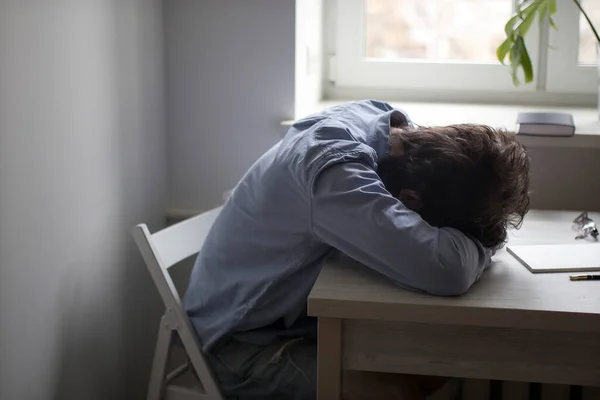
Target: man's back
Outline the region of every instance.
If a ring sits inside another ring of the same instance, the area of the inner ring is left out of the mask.
[[[283,330],[288,331],[305,312],[306,298],[331,247],[316,237],[311,228],[311,185],[320,171],[335,163],[359,161],[375,169],[377,160],[389,151],[389,121],[393,113],[401,119],[406,118],[386,104],[378,102],[357,102],[338,107],[300,121],[293,127],[283,141],[274,146],[253,165],[235,188],[210,232],[197,260],[184,301],[184,305],[205,349],[209,348],[224,335],[233,334],[249,342],[266,343]],[[299,328],[310,330],[310,326],[303,325]],[[272,329],[256,331],[270,325]]]

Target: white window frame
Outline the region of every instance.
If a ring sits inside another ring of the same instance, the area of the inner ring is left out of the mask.
[[[335,9],[330,11],[336,16],[334,56],[329,68],[335,70],[335,85],[342,87],[355,87],[418,90],[462,91],[519,92],[534,92],[537,86],[536,82],[515,88],[507,67],[500,64],[436,61],[409,60],[393,61],[364,59],[364,26],[365,4],[364,0],[336,0],[333,5]],[[534,25],[525,39],[535,69],[538,64],[540,36]]]
[[[548,49],[547,80],[546,88],[548,92],[561,93],[595,93],[598,89],[598,78],[596,66],[583,66],[578,64],[580,11],[572,0],[557,0],[557,12],[554,19],[559,30],[549,29],[549,42],[552,48]]]

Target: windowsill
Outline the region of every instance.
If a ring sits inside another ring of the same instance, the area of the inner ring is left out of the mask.
[[[565,107],[548,107],[474,104],[446,103],[417,103],[411,102],[407,103],[389,102],[393,107],[405,110],[413,121],[421,125],[445,125],[461,123],[479,123],[514,131],[516,118],[519,112],[537,111],[546,112],[562,112],[571,113],[575,121],[576,129],[575,135],[571,137],[564,137],[518,136],[520,142],[527,146],[536,147],[591,148],[600,149],[600,122],[597,108]],[[311,112],[315,112],[344,102],[342,101],[324,101],[317,104]],[[294,121],[283,121],[282,126],[290,126]]]

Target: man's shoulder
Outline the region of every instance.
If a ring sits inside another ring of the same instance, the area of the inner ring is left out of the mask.
[[[360,100],[341,103],[327,108],[311,116],[324,116],[333,119],[340,117],[342,118],[348,115],[357,116],[370,116],[385,113],[394,109],[389,103],[383,101],[370,99],[366,100]]]

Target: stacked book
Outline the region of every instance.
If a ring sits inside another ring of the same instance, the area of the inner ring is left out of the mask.
[[[565,113],[548,113],[529,112],[525,113],[519,113],[517,119],[516,133],[522,135],[549,136],[573,136],[575,132],[575,127],[572,115]]]

